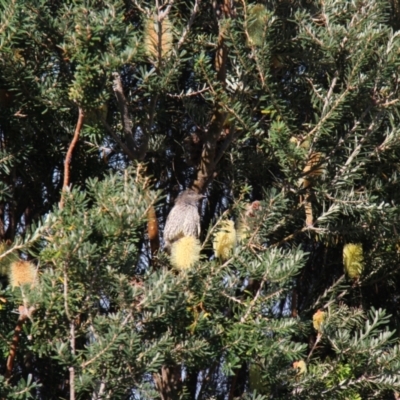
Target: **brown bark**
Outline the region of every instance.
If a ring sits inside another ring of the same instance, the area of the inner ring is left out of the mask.
[[[231,381],[229,394],[228,399],[229,400],[237,399],[241,398],[244,392],[245,388],[247,365],[246,363],[243,363],[242,366],[235,371],[235,374]]]
[[[67,189],[70,183],[70,166],[72,159],[72,155],[79,138],[80,132],[82,128],[84,119],[84,110],[79,106],[79,112],[78,119],[76,127],[73,138],[68,149],[65,160],[64,169],[64,175],[63,186],[60,203],[60,208],[62,209],[64,205],[64,196]]]
[[[5,378],[8,379],[11,377],[12,372],[15,358],[20,338],[20,334],[22,330],[22,326],[25,321],[28,318],[25,316],[20,316],[17,322],[11,344],[9,354],[6,365],[6,369]]]
[[[113,88],[117,101],[121,115],[121,119],[125,138],[125,144],[121,146],[122,140],[116,138],[117,135],[112,131],[110,127],[106,126],[107,129],[123,150],[129,157],[131,161],[138,160],[143,160],[147,152],[150,133],[149,133],[151,126],[157,100],[157,95],[153,96],[150,103],[149,117],[147,126],[142,129],[143,133],[140,140],[135,140],[130,112],[129,111],[129,104],[124,94],[121,79],[119,73],[113,73]],[[106,124],[104,120],[102,124]]]
[[[223,125],[226,119],[226,114],[223,110],[218,101],[216,101],[215,108],[208,131],[206,132],[203,144],[201,159],[198,170],[196,179],[193,185],[193,189],[200,193],[204,192],[209,182],[213,179],[217,163],[221,156],[217,154],[217,143],[223,132]],[[225,29],[221,23],[220,28],[215,59],[215,67],[217,74],[217,81],[225,88],[226,80],[226,67],[228,56],[228,50],[224,39]],[[216,10],[216,14],[220,19],[225,18],[230,18],[232,15],[231,4],[229,0],[224,0]]]
[[[311,190],[313,183],[313,179],[323,174],[324,170],[322,165],[323,163],[322,154],[318,152],[312,152],[309,156],[309,158],[303,170],[304,176],[301,180],[301,185],[306,191],[303,202],[304,206],[306,219],[305,222],[307,227],[313,226],[314,220],[313,221],[312,200],[311,202],[312,194]]]
[[[135,147],[132,132],[133,127],[129,112],[128,103],[123,92],[122,82],[119,73],[114,73],[113,87],[114,91],[121,114],[121,118],[126,142],[130,151],[133,151],[134,147]]]
[[[292,316],[293,318],[297,318],[298,316],[298,294],[296,286],[292,291],[292,305],[291,303]]]
[[[22,327],[23,325],[32,313],[34,311],[33,307],[28,309],[24,306],[20,306],[20,315],[17,322],[10,347],[10,350],[6,365],[5,377],[7,380],[11,378],[12,373],[15,359],[19,344],[20,339],[20,335],[22,331]]]
[[[158,373],[153,375],[156,387],[160,394],[162,400],[174,400],[179,398],[179,394],[181,390],[182,385],[181,374],[181,367],[177,365],[172,366],[162,366],[160,373]]]

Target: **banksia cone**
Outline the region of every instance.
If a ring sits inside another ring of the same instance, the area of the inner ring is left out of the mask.
[[[215,256],[222,260],[227,260],[231,255],[236,244],[236,231],[234,226],[234,222],[229,220],[230,221],[223,221],[222,224],[221,229],[215,234],[214,238],[213,245]]]
[[[200,253],[201,247],[200,243],[198,239],[192,236],[186,236],[173,243],[171,249],[171,264],[179,270],[183,270],[191,268],[194,264],[198,262],[200,258]]]
[[[10,284],[14,289],[14,287],[26,284],[31,284],[31,287],[35,285],[37,273],[36,272],[36,267],[31,263],[27,261],[21,260],[14,262],[10,265],[9,278]]]
[[[324,322],[326,315],[325,311],[319,310],[313,315],[313,326],[315,330],[319,333],[321,333],[321,327],[323,322]]]
[[[246,23],[249,44],[260,47],[263,45],[265,34],[267,21],[268,17],[267,10],[265,6],[261,4],[256,4],[248,7],[248,17]]]
[[[150,18],[145,22],[144,35],[144,44],[146,52],[148,56],[155,60],[165,57],[172,49],[173,40],[172,29],[172,25],[166,16],[162,21],[163,22],[158,22],[157,17]]]
[[[152,254],[154,255],[158,250],[160,245],[159,241],[158,222],[154,206],[151,206],[148,211],[147,216],[148,220],[147,224],[147,228],[150,245]]]
[[[360,277],[364,267],[364,261],[362,245],[360,244],[353,244],[349,243],[351,244],[346,244],[343,248],[343,261],[345,270],[349,278],[353,279],[357,279]]]

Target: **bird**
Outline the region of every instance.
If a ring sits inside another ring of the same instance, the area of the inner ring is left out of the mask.
[[[185,236],[191,236],[198,238],[200,234],[200,216],[198,206],[199,201],[205,197],[204,195],[198,193],[191,189],[186,189],[178,195],[174,206],[171,210],[167,218],[163,234],[164,240],[164,248],[167,253],[170,253],[171,247],[174,242]]]

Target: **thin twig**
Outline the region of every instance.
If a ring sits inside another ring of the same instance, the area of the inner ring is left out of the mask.
[[[315,86],[313,82],[310,78],[305,78],[306,80],[310,85],[312,89],[314,94],[318,97],[321,102],[323,101],[323,97],[318,93],[318,91]]]
[[[130,150],[122,141],[119,137],[108,124],[105,120],[102,120],[102,124],[117,143],[132,162],[133,161],[135,160],[135,156]]]
[[[335,75],[331,83],[329,90],[325,99],[323,108],[321,114],[321,116],[324,116],[328,107],[330,99],[333,93],[334,88],[335,88],[338,77],[338,70],[337,72],[336,70]]]
[[[210,88],[206,86],[202,89],[196,90],[198,91],[193,91],[186,93],[183,92],[183,91],[179,94],[171,94],[167,93],[167,96],[173,98],[181,99],[199,95],[210,90]]]
[[[181,37],[178,42],[177,45],[177,49],[179,49],[184,42],[186,38],[195,19],[197,13],[199,9],[200,0],[195,0],[195,5],[194,5],[192,13],[188,22],[182,33]]]
[[[70,324],[70,342],[71,354],[75,357],[75,324],[70,313],[68,303],[68,280],[67,265],[67,261],[64,264],[63,278],[64,296],[64,307],[65,313]],[[72,365],[68,368],[69,372],[70,399],[71,400],[75,400],[75,369]]]
[[[103,395],[105,391],[105,387],[106,387],[103,377],[102,379],[98,390],[93,392],[92,396],[92,400],[99,400],[103,399]]]
[[[316,348],[317,344],[320,342],[322,335],[323,334],[319,333],[317,335],[316,341],[315,341],[313,346],[308,356],[306,361],[309,362],[309,360],[313,353]]]
[[[128,104],[125,96],[123,92],[122,82],[119,73],[115,72],[112,74],[113,78],[113,88],[117,101],[118,105],[120,109],[123,128],[125,135],[128,136],[132,134],[132,123],[129,114]]]
[[[112,347],[115,341],[119,336],[118,332],[114,334],[112,338],[109,342],[106,347],[99,352],[92,358],[81,364],[82,369],[86,367],[96,360],[109,350],[110,347]],[[132,313],[129,313],[119,327],[123,327],[128,323],[132,316]]]
[[[233,297],[229,295],[224,291],[222,291],[221,294],[230,300],[239,304],[241,305],[245,304],[243,302],[235,297]]]
[[[149,13],[143,8],[142,8],[137,0],[133,0],[133,2],[138,9],[144,14],[147,16],[149,16]]]
[[[335,185],[336,181],[340,178],[342,178],[347,169],[354,159],[359,153],[364,143],[375,130],[376,128],[377,120],[379,119],[383,112],[381,110],[376,116],[369,126],[366,130],[364,134],[350,156],[348,158],[346,162],[336,175],[332,182],[332,185]],[[361,167],[362,163],[360,163],[357,167]]]
[[[67,152],[64,165],[64,177],[63,186],[60,203],[60,210],[64,207],[65,198],[64,197],[67,190],[70,184],[70,166],[72,158],[72,154],[76,145],[78,141],[80,132],[82,128],[84,119],[84,110],[79,106],[79,112],[78,119],[74,135]]]
[[[209,231],[207,234],[205,239],[201,248],[201,250],[203,250],[211,235],[214,231],[220,224],[220,223],[223,219],[229,212],[229,210],[225,210],[221,215],[213,226]]]
[[[165,10],[163,11],[159,11],[158,20],[161,23],[168,15],[171,9],[173,4],[174,4],[174,0],[170,0]],[[160,7],[157,4],[157,9],[161,8]],[[158,0],[157,3],[158,4]]]

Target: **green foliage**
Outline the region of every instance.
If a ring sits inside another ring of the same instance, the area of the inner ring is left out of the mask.
[[[5,276],[10,263],[18,257],[35,263],[39,273],[38,285],[11,288],[6,277],[1,278],[0,299],[0,397],[10,399],[244,399],[390,399],[400,390],[399,299],[399,207],[400,107],[398,81],[400,43],[393,16],[395,2],[380,1],[218,2],[81,1],[0,0],[0,240],[0,272]],[[187,271],[175,271],[166,254],[149,247],[148,212],[155,207],[160,239],[166,217],[177,191],[198,181],[208,168],[213,170],[204,178],[208,201],[202,204],[201,258]],[[226,261],[212,258],[212,238],[220,221],[229,218],[249,229]],[[343,247],[356,242],[362,251],[362,271],[354,276],[343,271]],[[85,111],[85,120],[67,170],[66,155],[78,122],[78,107]],[[306,164],[317,154],[321,173],[312,175]],[[313,328],[312,317],[320,309],[325,319],[318,330]],[[70,188],[61,188],[66,172],[70,172]],[[136,147],[144,149],[143,154],[132,156]],[[124,92],[116,90],[118,76]],[[16,342],[16,357],[9,355]]]

